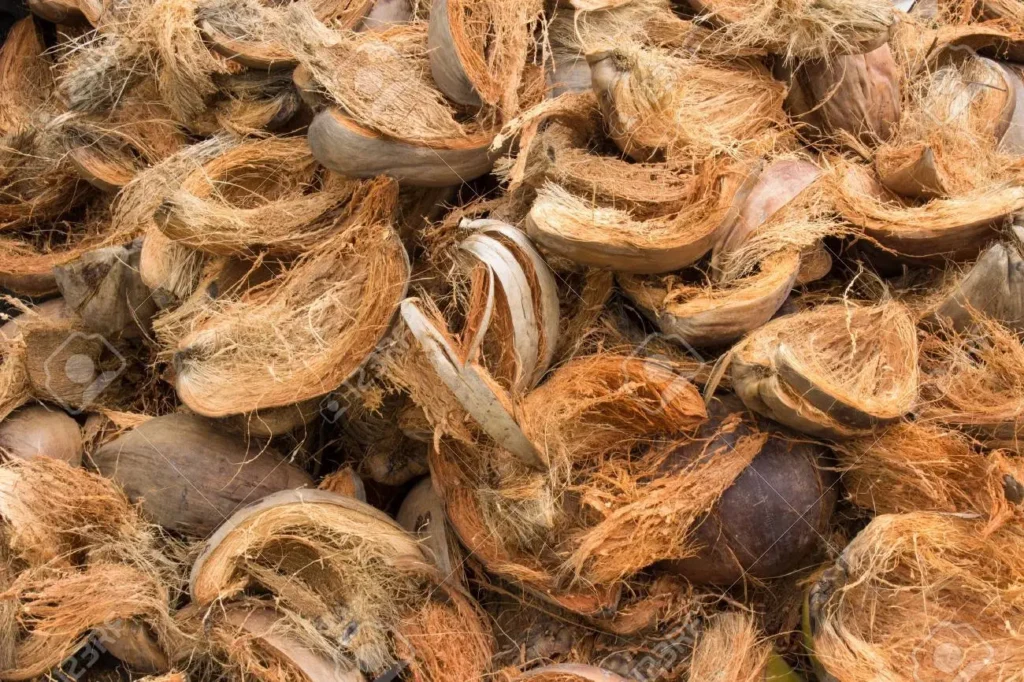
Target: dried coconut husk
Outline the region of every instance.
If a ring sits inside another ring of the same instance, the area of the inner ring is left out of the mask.
[[[324,490],[352,498],[365,503],[366,499],[366,492],[364,483],[360,476],[350,467],[344,467],[324,477],[318,485],[318,489]]]
[[[581,664],[556,664],[533,669],[515,677],[516,682],[628,682],[627,679],[612,672],[599,667]]]
[[[876,151],[875,162],[881,182],[892,191],[905,197],[925,199],[943,196],[962,196],[992,183],[1004,174],[1010,159],[999,152],[1000,140],[1009,134],[1016,104],[1019,79],[1005,67],[991,60],[973,56],[948,63],[911,84],[908,105],[904,110],[895,137]],[[1010,138],[1018,134],[1015,128]]]
[[[1005,624],[1020,621],[1019,575],[1024,567],[1021,528],[1011,523],[988,535],[983,532],[986,522],[954,515],[923,513],[878,516],[845,548],[836,566],[825,572],[811,589],[809,605],[809,628],[817,661],[835,679],[844,682],[877,678],[902,679],[936,679],[954,673],[984,682],[1012,679],[1024,661],[1020,633]]]
[[[287,14],[279,8],[253,0],[213,0],[202,3],[197,13],[197,20],[211,49],[228,58],[252,69],[265,70],[294,68],[299,61],[289,48],[287,40],[281,34]],[[352,30],[360,25],[373,4],[372,0],[314,0],[307,3],[310,12],[320,21],[343,30]]]
[[[143,238],[139,267],[139,276],[152,293],[152,300],[161,309],[172,307],[190,296],[198,284],[201,273],[208,257],[205,253],[193,250],[172,242],[154,223]]]
[[[774,320],[752,333],[731,350],[732,384],[737,394],[751,410],[810,435],[837,439],[872,433],[877,427],[898,419],[915,407],[918,388],[918,347],[914,323],[907,310],[895,302],[865,307],[843,303],[825,305]]]
[[[900,74],[887,43],[865,54],[841,55],[828,59],[803,60],[791,66],[783,62],[778,65],[776,73],[791,84],[785,100],[788,111],[802,124],[801,133],[815,141],[831,141],[856,148],[862,146],[873,147],[888,140],[895,131],[901,112]]]
[[[148,420],[93,452],[90,459],[99,472],[117,482],[131,499],[139,502],[144,514],[158,524],[174,532],[202,537],[207,536],[241,506],[280,490],[312,486],[313,479],[296,466],[288,463],[271,447],[250,441],[240,434],[227,433],[219,422],[187,414],[171,414]]]
[[[1024,32],[1019,28],[1005,22],[995,22],[991,21],[961,25],[938,23],[923,17],[901,17],[901,21],[896,24],[890,45],[905,79],[909,79],[922,72],[932,68],[950,52],[975,52],[989,58],[1019,63],[1024,55]]]
[[[1024,421],[1024,392],[1020,385],[1024,363],[1024,346],[1014,332],[993,321],[979,315],[971,329],[960,333],[938,333],[926,335],[922,343],[921,364],[922,369],[921,404],[917,410],[919,417],[967,432],[990,447],[1005,447],[1017,451]]]
[[[997,451],[985,454],[976,451],[968,438],[957,432],[923,422],[908,422],[891,427],[878,438],[848,441],[837,448],[838,460],[848,497],[854,504],[878,514],[891,514],[921,511],[973,513],[990,520],[989,533],[1017,514],[1024,499],[1024,470],[1019,463]]]
[[[428,45],[431,75],[441,92],[458,104],[474,107],[487,106],[496,108],[506,120],[516,115],[522,106],[520,99],[526,79],[539,76],[539,71],[528,69],[536,50],[534,34],[540,28],[545,4],[538,0],[509,3],[491,0],[433,0],[430,16]]]
[[[233,256],[252,256],[259,253],[281,256],[297,255],[315,247],[345,226],[368,195],[379,190],[379,183],[360,183],[325,172],[315,163],[304,138],[269,138],[240,144],[211,159],[182,178],[179,187],[165,198],[155,212],[155,222],[174,244],[216,255]]]
[[[716,154],[762,153],[774,147],[784,133],[786,118],[782,106],[785,89],[773,79],[763,65],[752,61],[718,64],[694,57],[678,57],[665,50],[628,46],[588,54],[594,88],[601,106],[609,136],[630,157],[642,161],[663,157],[683,162],[703,159]]]
[[[596,204],[588,194],[576,195],[553,183],[541,187],[526,222],[527,234],[545,250],[583,265],[637,274],[655,274],[674,271],[692,265],[711,249],[749,172],[743,165],[715,162],[695,173],[691,200],[678,211],[644,219],[642,211],[636,218],[628,208],[617,208],[614,201]]]
[[[470,599],[451,587],[431,596],[437,577],[414,538],[383,513],[355,500],[321,490],[280,492],[235,513],[210,539],[193,567],[189,588],[194,602],[205,607],[239,596],[246,590],[259,587],[277,596],[278,607],[308,647],[333,661],[341,670],[361,669],[371,674],[380,674],[403,660],[423,680],[473,679],[483,673],[489,663],[492,646],[480,623],[478,609]],[[445,632],[444,641],[435,636]]]
[[[318,682],[364,682],[366,678],[357,670],[344,670],[328,657],[307,646],[287,618],[270,605],[255,602],[242,606],[230,605],[209,630],[214,649],[222,651],[227,663],[226,667],[242,677],[251,676],[270,682],[297,682],[314,680]]]
[[[14,23],[0,49],[0,82],[3,88],[3,95],[0,99],[0,133],[7,135],[16,132],[31,121],[31,117],[45,106],[53,91],[54,84],[51,68],[52,64],[46,53],[46,47],[39,29],[30,16]]]
[[[1012,184],[1002,183],[986,186],[957,197],[935,199],[921,205],[903,200],[883,186],[868,167],[840,161],[836,166],[834,202],[840,216],[855,227],[862,228],[866,235],[902,260],[923,264],[944,262],[949,259],[966,260],[976,257],[996,235],[996,230],[1004,224],[1012,214],[1024,208],[1024,191]]]
[[[394,184],[381,179],[370,190],[347,229],[317,244],[268,282],[241,294],[236,300],[229,296],[197,309],[187,322],[189,332],[171,348],[176,374],[175,386],[182,401],[196,412],[208,416],[222,416],[295,403],[324,394],[341,384],[361,366],[387,330],[408,285],[409,269],[407,253],[389,223],[397,193]]]
[[[81,430],[75,420],[63,412],[50,407],[39,405],[32,405],[20,408],[0,421],[0,458],[10,458],[27,459],[38,457],[49,457],[64,461],[74,467],[80,466],[83,453],[83,438]]]
[[[689,0],[690,6],[699,13],[698,18],[720,28],[723,34],[723,44],[749,48],[764,48],[789,60],[800,57],[828,59],[836,55],[865,53],[888,41],[891,28],[896,21],[893,3],[878,0],[866,3],[836,2],[823,5],[810,2],[782,3],[775,0],[764,0],[755,3],[732,0]]]
[[[110,246],[82,253],[75,260],[53,268],[54,278],[67,308],[79,316],[85,329],[101,334],[110,339],[137,337],[146,333],[156,309],[149,289],[138,275],[142,243],[139,239],[125,246]]]
[[[712,616],[696,643],[689,664],[688,679],[694,682],[716,679],[725,682],[798,682],[800,678],[775,651],[771,643],[758,629],[752,617],[745,613],[737,612],[725,612]]]
[[[1004,242],[998,242],[989,247],[967,271],[957,278],[953,285],[941,293],[930,307],[925,321],[946,325],[957,331],[965,331],[973,325],[976,317],[981,315],[1019,332],[1024,331],[1024,256],[1021,251],[1024,242],[1014,236]]]
[[[241,74],[216,79],[220,88],[218,99],[211,109],[209,125],[213,133],[223,130],[239,136],[264,136],[268,133],[287,133],[309,125],[310,113],[305,111],[300,94],[287,73],[246,71]]]
[[[454,535],[448,529],[443,500],[434,489],[429,476],[415,485],[405,497],[395,517],[397,522],[407,531],[419,540],[443,579],[464,586],[463,554]]]

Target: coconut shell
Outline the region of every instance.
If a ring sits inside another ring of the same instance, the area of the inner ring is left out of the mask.
[[[167,529],[193,536],[206,536],[241,505],[276,491],[311,486],[314,482],[304,471],[285,462],[275,451],[257,443],[247,443],[239,436],[230,435],[215,421],[188,414],[172,414],[150,420],[102,447],[91,456],[99,472],[118,481],[132,500],[140,501],[147,516]]]
[[[405,184],[423,187],[442,187],[461,184],[490,172],[496,155],[490,150],[491,136],[486,134],[429,145],[408,142],[388,138],[360,125],[337,109],[328,109],[318,113],[309,127],[308,139],[315,158],[326,167],[347,177],[370,178],[379,175],[388,175]]]
[[[360,30],[367,31],[383,31],[394,25],[407,23],[415,19],[412,3],[408,0],[376,0],[364,19]]]
[[[829,451],[821,446],[795,440],[787,434],[772,430],[761,451],[723,494],[710,513],[697,522],[693,531],[696,544],[701,548],[694,557],[663,562],[663,568],[678,574],[692,582],[731,585],[745,578],[764,579],[781,576],[812,564],[822,536],[827,533],[836,495],[834,488],[835,477],[825,470]],[[737,400],[713,401],[709,407],[710,420],[700,427],[694,440],[675,449],[667,456],[665,466],[669,470],[683,466],[721,447],[731,448],[738,439],[768,425],[748,416],[733,429],[721,430],[721,420],[731,414],[746,413]]]
[[[847,135],[865,145],[874,146],[889,139],[894,132],[901,114],[901,95],[899,85],[899,72],[889,47],[886,43],[872,51],[862,54],[835,56],[827,60],[811,59],[801,62],[793,69],[781,68],[791,84],[786,99],[786,105],[791,114],[806,127],[810,137],[842,140]]]
[[[921,145],[907,151],[903,164],[879,170],[879,179],[885,187],[899,195],[910,198],[927,199],[947,196],[949,182],[936,158],[933,147]]]
[[[320,413],[322,399],[318,397],[301,403],[274,408],[265,409],[246,414],[227,417],[225,421],[230,422],[233,427],[250,437],[261,438],[270,438],[290,433],[312,423]]]
[[[32,308],[34,313],[45,318],[58,319],[75,319],[74,313],[69,310],[63,299],[58,297],[41,303]],[[0,326],[0,335],[7,339],[13,339],[21,335],[21,325],[24,319],[19,320],[20,316],[15,316]]]
[[[68,307],[80,316],[86,329],[112,338],[137,336],[148,328],[150,320],[157,310],[149,289],[142,281],[139,268],[143,241],[139,239],[126,246],[107,247],[83,254],[75,261],[55,268],[54,273],[57,284]]]
[[[75,467],[80,466],[83,453],[82,433],[77,422],[62,411],[42,406],[26,406],[14,412],[0,422],[0,455],[24,459],[43,456],[62,460]]]
[[[428,40],[431,75],[438,88],[450,99],[463,106],[480,107],[483,102],[475,89],[460,60],[455,38],[452,33],[449,15],[449,0],[433,0],[431,7]]]
[[[116,620],[103,625],[103,644],[113,656],[124,663],[132,670],[141,673],[158,673],[170,669],[170,661],[166,653],[155,639],[148,633],[145,625],[134,621]]]

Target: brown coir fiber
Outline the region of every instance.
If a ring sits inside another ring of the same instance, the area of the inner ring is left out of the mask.
[[[380,178],[363,202],[348,228],[311,248],[270,280],[235,297],[229,295],[209,302],[204,291],[195,293],[196,300],[154,325],[158,333],[177,327],[173,320],[184,321],[188,331],[184,337],[165,333],[168,355],[173,358],[178,395],[190,408],[207,416],[222,416],[295,403],[333,390],[363,363],[387,329],[408,283],[409,269],[406,252],[390,224],[398,189],[392,181]]]
[[[243,143],[225,151],[183,177],[178,188],[167,196],[156,211],[156,219],[164,234],[178,245],[216,255],[253,256],[260,252],[281,256],[299,254],[315,246],[343,227],[372,187],[370,183],[349,180],[328,172],[316,164],[304,139],[270,138]]]
[[[1016,333],[997,323],[980,316],[975,321],[974,328],[959,333],[943,330],[924,336],[921,361],[922,371],[921,404],[918,411],[921,418],[936,422],[965,431],[991,447],[1019,448],[1019,436],[1024,425],[1024,347]]]
[[[950,514],[913,513],[877,516],[844,550],[838,562],[817,581],[810,593],[810,625],[816,659],[838,682],[852,682],[873,679],[933,679],[953,672],[983,682],[1014,679],[1024,664],[1024,634],[1012,626],[1024,616],[1020,586],[1024,563],[1024,536],[1018,524],[1008,524],[991,534],[982,533],[987,522]]]
[[[969,438],[958,432],[925,422],[906,422],[887,429],[881,436],[847,441],[836,449],[848,497],[857,505],[878,514],[903,513],[922,511],[975,513],[990,520],[989,532],[1019,513],[1021,485],[1024,481],[1024,470],[1016,459],[997,452],[983,453],[974,448]]]

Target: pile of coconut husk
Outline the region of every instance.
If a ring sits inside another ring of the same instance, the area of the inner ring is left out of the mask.
[[[0,48],[0,679],[307,682],[760,682],[1017,679],[1021,666],[1024,570],[1024,6],[1015,0],[960,3],[827,0],[31,0]]]

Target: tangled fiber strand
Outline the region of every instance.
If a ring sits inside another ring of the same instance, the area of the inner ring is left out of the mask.
[[[771,646],[758,631],[752,618],[746,614],[735,612],[727,612],[713,616],[706,625],[705,631],[701,634],[693,651],[689,666],[688,679],[696,682],[715,679],[724,682],[757,682],[765,678],[766,670],[771,653]]]

